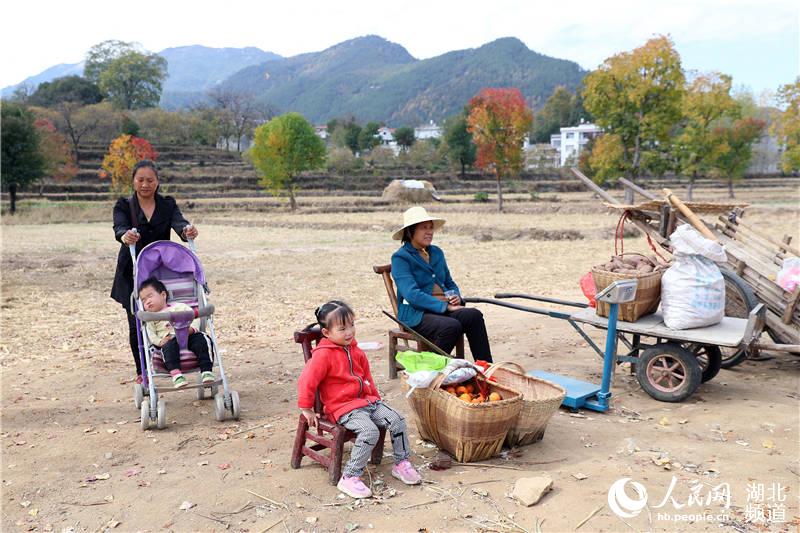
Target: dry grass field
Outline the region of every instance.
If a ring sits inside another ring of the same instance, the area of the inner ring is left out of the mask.
[[[681,404],[660,403],[648,397],[623,367],[615,375],[611,412],[574,415],[564,409],[554,416],[542,441],[480,464],[432,472],[426,466],[437,450],[420,441],[398,382],[387,380],[386,348],[367,353],[385,400],[408,415],[414,456],[426,482],[422,487],[405,487],[390,476],[390,458],[370,471],[377,498],[356,503],[340,497],[322,469],[305,461],[299,471],[288,466],[297,418],[295,383],[303,362],[291,333],[312,321],[314,308],[330,298],[343,298],[357,310],[358,342],[386,341],[388,298],[372,266],[387,263],[397,245],[389,235],[400,223],[403,207],[353,205],[354,197],[301,197],[297,214],[249,201],[224,211],[218,202],[199,200],[184,212],[201,230],[197,243],[217,309],[215,324],[233,387],[241,393],[242,420],[217,423],[210,402],[197,402],[192,391],[168,394],[168,429],[141,432],[131,393],[132,369],[123,310],[108,297],[118,248],[110,227],[110,204],[23,205],[19,216],[2,218],[2,307],[0,349],[2,372],[2,527],[4,531],[347,531],[534,531],[543,518],[542,531],[572,531],[584,518],[597,511],[578,531],[717,531],[797,530],[800,357],[782,355],[723,371]],[[434,241],[445,250],[450,268],[464,295],[490,297],[499,290],[535,293],[582,301],[577,279],[614,252],[613,231],[618,218],[585,193],[543,194],[541,201],[509,200],[507,213],[497,214],[492,205],[453,201],[427,207],[448,221]],[[598,382],[602,363],[566,322],[483,305],[495,358]],[[742,190],[739,199],[752,203],[746,218],[773,235],[800,238],[800,202],[796,188]],[[622,520],[606,504],[610,484],[625,476],[644,484],[651,498],[648,512]],[[782,485],[784,522],[747,523],[748,484]],[[534,507],[524,508],[508,497],[515,480],[544,470],[555,479],[554,491]],[[673,498],[682,504],[727,482],[731,493],[730,507],[707,501],[677,509],[670,503],[655,509],[675,479]],[[658,513],[674,516],[709,513],[725,519],[671,521]],[[647,243],[633,232],[625,240],[625,250],[647,251]],[[724,200],[725,190],[700,191],[699,200]],[[599,342],[604,332],[588,331]]]

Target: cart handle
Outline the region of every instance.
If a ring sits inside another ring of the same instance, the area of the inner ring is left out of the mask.
[[[562,311],[558,311],[547,309],[531,307],[515,304],[493,299],[474,297],[467,297],[462,300],[467,303],[486,303],[518,310],[532,313],[539,314],[561,319],[569,320],[571,315]]]
[[[589,307],[587,303],[569,301],[548,297],[536,295],[531,295],[516,293],[497,293],[494,297],[499,299],[510,298],[519,298],[557,304],[581,308],[585,308]]]

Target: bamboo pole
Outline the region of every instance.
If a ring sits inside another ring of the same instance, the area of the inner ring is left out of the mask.
[[[709,230],[699,217],[692,212],[678,197],[673,194],[671,190],[666,188],[662,190],[670,204],[681,212],[686,217],[687,221],[705,237],[715,242],[718,240],[715,234]]]

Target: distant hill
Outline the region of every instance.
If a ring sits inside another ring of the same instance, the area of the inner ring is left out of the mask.
[[[242,48],[214,48],[198,45],[166,48],[158,54],[168,61],[168,76],[163,86],[162,103],[165,107],[180,107],[181,102],[196,99],[204,95],[207,90],[243,68],[253,65],[283,58],[279,55],[252,47]],[[39,84],[60,77],[70,75],[82,75],[84,63],[62,64],[49,68],[38,75],[27,78],[19,84],[4,88],[2,92],[3,97],[9,97],[18,86],[25,84],[35,89]]]
[[[354,116],[362,121],[374,120],[384,122],[391,126],[415,125],[457,114],[479,90],[486,87],[518,87],[532,107],[539,108],[557,85],[563,85],[574,91],[586,73],[576,62],[549,57],[530,50],[517,38],[502,38],[473,49],[453,51],[430,59],[417,60],[404,47],[378,36],[371,35],[346,41],[319,52],[307,53],[287,58],[255,48],[211,48],[199,45],[169,48],[158,53],[168,60],[169,75],[164,85],[161,106],[170,109],[184,108],[204,101],[208,90],[216,86],[251,93],[278,112],[298,111],[315,123],[323,123],[332,118]],[[82,73],[83,63],[71,65],[58,65],[22,82],[33,86],[60,76]],[[10,96],[15,86],[3,88],[3,96]]]
[[[305,54],[245,68],[221,84],[230,89],[253,92],[280,112],[298,111],[314,123],[323,123],[332,118],[353,115],[362,121],[371,120],[383,121],[393,126],[418,124],[430,120],[437,120],[458,113],[479,90],[485,87],[518,87],[532,106],[539,107],[559,84],[575,90],[586,72],[576,63],[539,54],[530,50],[517,38],[502,38],[475,49],[455,51],[425,60],[416,60],[401,46],[377,36],[367,36],[346,41],[320,52]]]
[[[197,45],[164,49],[158,53],[168,61],[168,77],[164,84],[161,102],[161,106],[169,109],[182,107],[203,99],[207,91],[241,69],[249,66],[282,59],[279,55],[253,47],[241,48],[213,48]]]

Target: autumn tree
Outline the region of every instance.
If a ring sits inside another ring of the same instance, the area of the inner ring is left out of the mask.
[[[129,135],[123,134],[112,141],[102,163],[100,175],[101,179],[111,178],[111,191],[120,194],[126,194],[132,189],[132,169],[140,161],[146,159],[153,160],[157,159],[158,154],[147,140]]]
[[[53,123],[58,131],[64,134],[70,145],[74,161],[77,166],[81,159],[80,145],[88,138],[108,142],[119,134],[121,117],[108,102],[84,106],[80,102],[68,101],[62,101],[49,108],[31,108],[37,117],[46,119]]]
[[[613,174],[621,169],[628,180],[635,181],[647,169],[646,162],[659,162],[658,157],[648,157],[648,152],[657,152],[670,143],[670,134],[681,117],[681,103],[684,92],[684,76],[679,55],[668,37],[660,36],[651,39],[642,46],[631,51],[618,54],[607,59],[584,79],[583,100],[585,108],[606,132],[615,135],[619,145],[613,149],[621,157],[620,161],[609,160],[610,151],[602,157],[595,158],[595,162],[606,161],[608,167],[598,167],[591,163],[600,178],[615,179],[619,176]],[[611,148],[609,143],[596,143],[595,150]],[[632,193],[628,188],[626,192],[626,202],[633,202]]]
[[[297,208],[295,196],[296,185],[295,178],[300,172],[321,167],[324,163],[325,155],[325,144],[308,121],[298,113],[288,113],[277,117],[256,128],[253,146],[246,153],[256,168],[261,177],[260,183],[277,195],[282,190],[288,191],[292,212]]]
[[[728,75],[713,72],[697,75],[688,86],[683,102],[683,116],[680,129],[673,146],[674,153],[681,172],[690,178],[686,198],[692,200],[694,183],[699,175],[707,174],[715,157],[714,150],[720,147],[713,130],[721,120],[739,118],[739,106],[736,100],[730,95],[732,80]]]
[[[781,86],[778,92],[778,101],[784,108],[773,127],[773,132],[778,138],[783,147],[783,152],[781,163],[782,170],[787,173],[800,171],[800,77],[794,83]]]
[[[752,146],[762,135],[766,126],[766,121],[755,118],[743,118],[732,123],[715,128],[712,133],[712,155],[709,162],[709,174],[713,177],[727,181],[729,197],[734,199],[734,181],[741,179],[745,174],[752,158]]]
[[[34,124],[39,135],[39,148],[45,162],[45,175],[59,181],[66,181],[76,176],[78,171],[72,152],[64,135],[58,132],[54,124],[50,121],[46,119],[37,119]]]
[[[523,143],[531,128],[532,113],[518,88],[487,88],[471,99],[469,105],[469,114],[467,119],[468,129],[477,147],[477,166],[494,174],[496,179],[499,211],[503,211],[503,203],[501,181],[519,173],[522,169],[524,162]]]
[[[466,167],[471,166],[476,162],[476,147],[472,139],[472,135],[468,130],[467,117],[466,113],[462,113],[445,122],[445,128],[444,141],[446,145],[448,157],[451,161],[460,166],[460,174],[462,179],[465,178]]]
[[[10,213],[14,214],[16,210],[16,194],[18,189],[24,189],[39,180],[45,175],[47,163],[40,149],[40,136],[35,125],[34,115],[24,106],[13,102],[4,102],[0,108],[0,149],[2,153],[2,160],[0,164],[0,180],[3,188],[9,192],[10,202]]]

